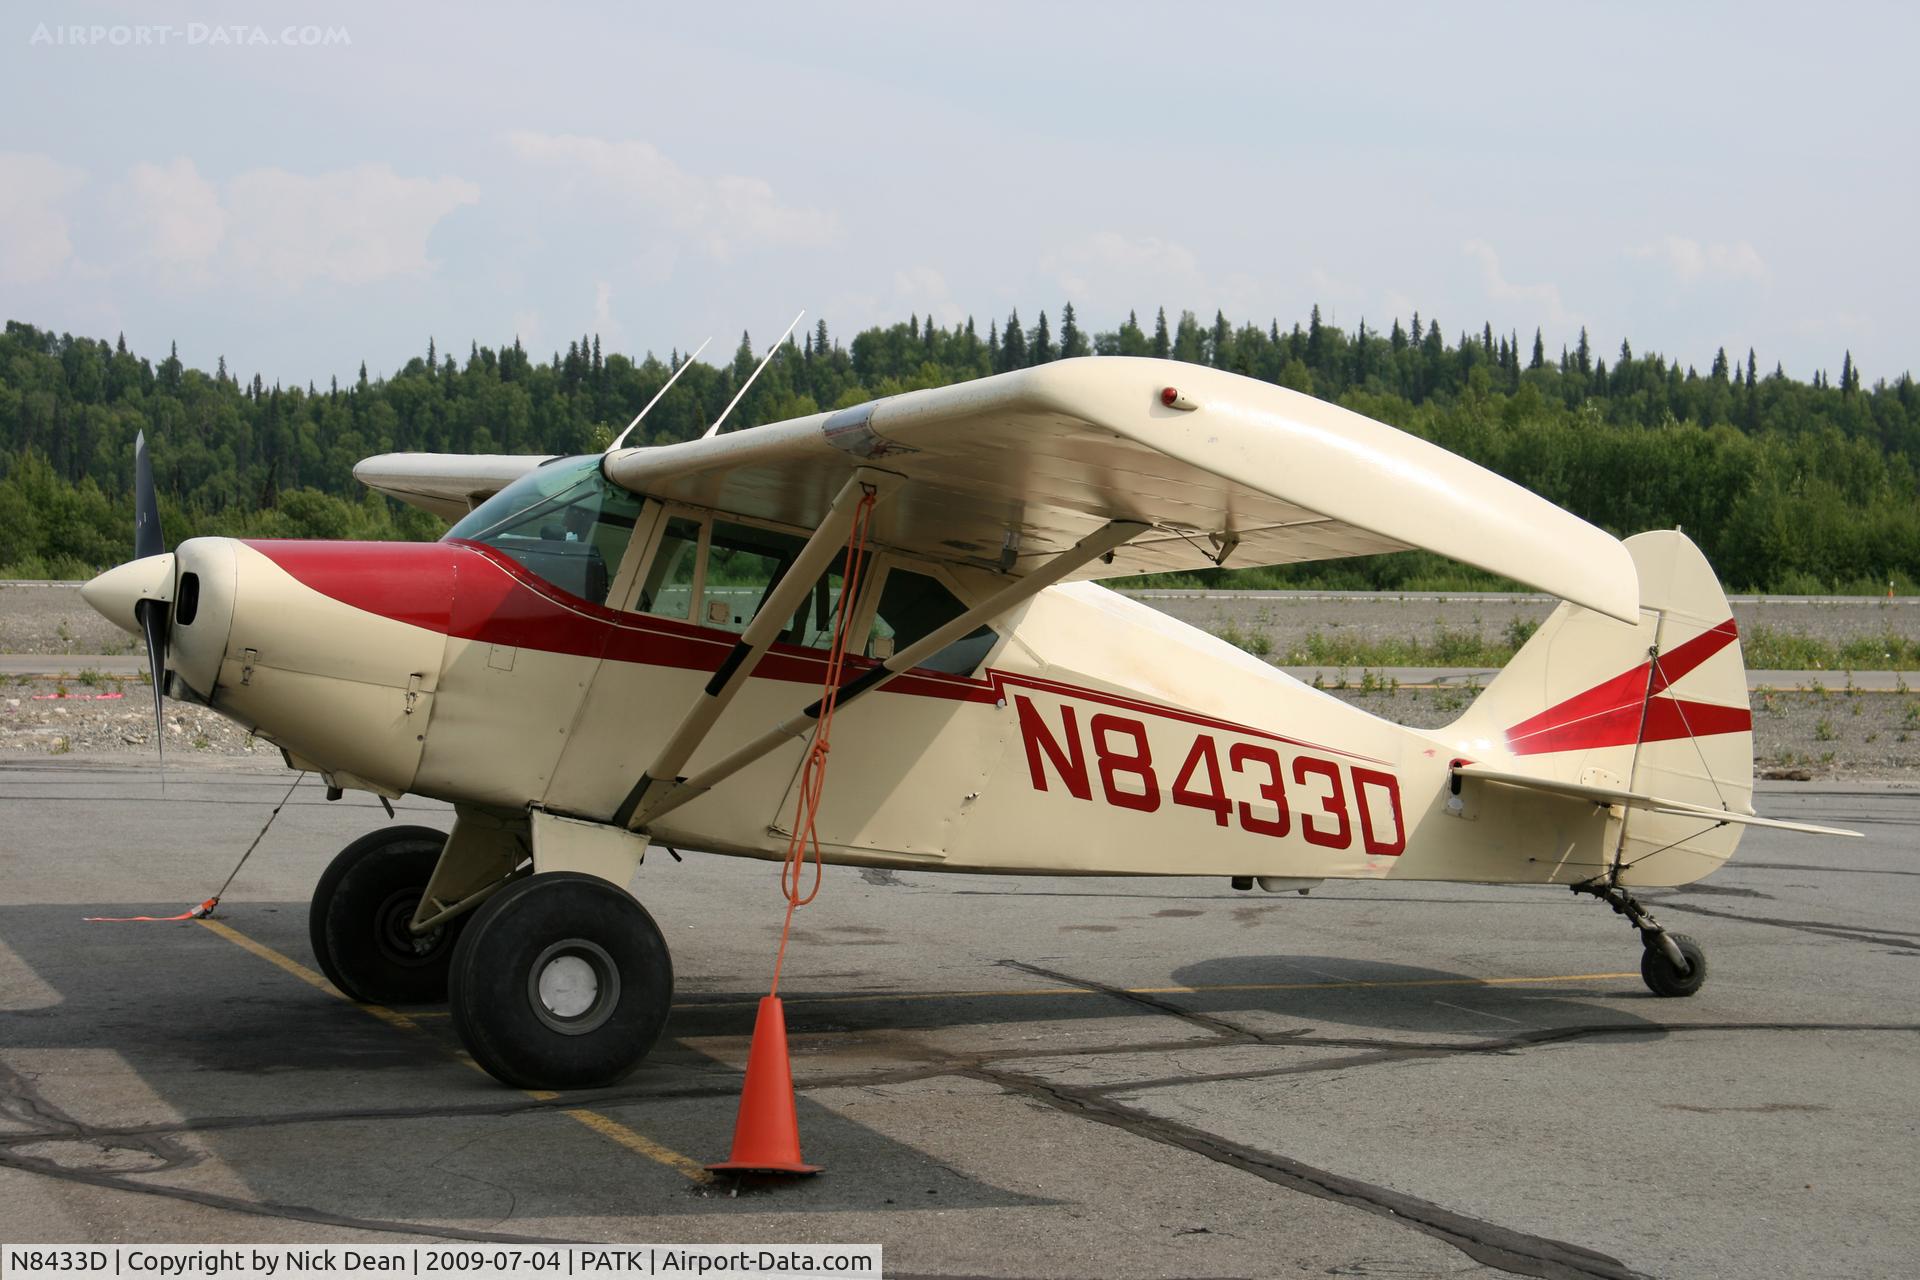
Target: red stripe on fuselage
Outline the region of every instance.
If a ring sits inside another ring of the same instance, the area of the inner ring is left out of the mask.
[[[468,640],[613,661],[713,672],[739,640],[735,633],[695,626],[686,622],[614,610],[565,594],[492,548],[473,542],[406,543],[260,540],[246,543],[306,586],[351,607]],[[922,670],[900,676],[886,685],[886,691],[976,703],[996,702],[1008,683],[1272,741],[1379,763],[1375,758],[1153,703],[1056,681],[989,670],[983,680]],[[809,648],[776,643],[755,670],[754,677],[818,686],[825,675],[826,655]],[[879,663],[848,655],[849,681]]]
[[[407,543],[260,540],[246,543],[309,588],[354,608],[466,640],[611,661],[712,672],[736,644],[737,635],[680,621],[614,610],[565,594],[494,549],[470,542]],[[818,686],[825,673],[826,654],[803,647],[776,643],[755,671],[757,677]],[[991,702],[997,695],[989,682],[933,672],[916,672],[896,678],[889,690],[973,702]],[[847,657],[852,676],[878,664],[869,658]]]

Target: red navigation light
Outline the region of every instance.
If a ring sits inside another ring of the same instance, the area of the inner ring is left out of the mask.
[[[1177,388],[1168,385],[1160,392],[1160,398],[1164,406],[1172,407],[1180,397]]]

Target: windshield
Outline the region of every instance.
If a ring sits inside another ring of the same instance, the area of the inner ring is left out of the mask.
[[[466,540],[486,544],[513,558],[534,574],[573,595],[596,604],[604,603],[627,547],[641,507],[639,498],[607,482],[601,474],[599,454],[551,462],[524,476],[470,512],[448,532],[443,540]]]

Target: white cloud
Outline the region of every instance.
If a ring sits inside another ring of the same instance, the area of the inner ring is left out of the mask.
[[[1217,290],[1211,290],[1194,253],[1183,245],[1154,236],[1130,237],[1115,231],[1102,231],[1048,253],[1041,259],[1040,269],[1055,279],[1073,301],[1088,308],[1169,304],[1177,311],[1181,305],[1202,305],[1216,302]]]
[[[459,178],[404,178],[382,164],[308,176],[276,168],[250,169],[219,185],[202,175],[192,160],[182,157],[165,164],[137,163],[113,192],[116,247],[98,264],[104,277],[132,270],[152,275],[176,286],[222,286],[291,293],[315,282],[360,286],[394,278],[427,275],[435,265],[427,256],[427,242],[436,225],[454,209],[478,201],[479,187]]]
[[[541,313],[537,310],[515,311],[512,322],[515,335],[530,356],[537,359],[542,358],[538,353],[543,343],[544,331]]]
[[[602,337],[608,350],[617,350],[622,348],[627,340],[624,328],[614,314],[612,303],[614,289],[611,280],[601,279],[596,281],[593,310],[593,332]]]
[[[1537,317],[1543,316],[1552,326],[1565,327],[1578,322],[1579,318],[1565,307],[1558,286],[1552,283],[1516,284],[1507,280],[1496,252],[1485,240],[1473,239],[1463,245],[1463,252],[1480,262],[1483,287],[1487,296],[1495,301],[1524,303],[1531,309],[1530,314]]]
[[[363,285],[395,277],[428,275],[434,264],[427,258],[426,243],[435,226],[455,209],[478,201],[478,186],[458,178],[403,178],[384,165],[370,165],[311,177],[276,169],[253,170],[236,176],[225,188],[230,222],[226,258],[244,277],[292,291],[316,280],[347,285]]]
[[[895,292],[900,304],[923,317],[931,315],[941,326],[951,326],[965,319],[965,312],[952,298],[944,276],[937,270],[925,264],[896,271],[893,277]]]
[[[71,256],[73,247],[61,201],[84,181],[84,175],[39,153],[0,152],[0,282],[27,283],[49,279],[59,273]]]
[[[817,246],[831,241],[838,229],[832,213],[782,203],[765,180],[739,176],[701,176],[686,171],[648,142],[636,140],[616,142],[594,137],[515,130],[505,135],[508,148],[522,161],[557,168],[580,182],[617,196],[633,211],[654,216],[669,230],[686,235],[716,259],[729,260],[736,252],[781,246]]]
[[[1692,284],[1701,281],[1768,283],[1771,278],[1771,270],[1752,244],[1743,241],[1736,243],[1706,243],[1675,235],[1667,235],[1656,244],[1631,247],[1626,251],[1629,257],[1662,261],[1681,284]]]
[[[165,271],[177,270],[196,272],[206,269],[226,234],[228,218],[216,186],[201,176],[191,159],[178,158],[166,166],[144,163],[134,166],[115,196],[123,237],[122,246],[135,264]]]

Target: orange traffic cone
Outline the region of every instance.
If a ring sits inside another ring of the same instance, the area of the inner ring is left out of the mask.
[[[822,1167],[805,1164],[801,1159],[796,1112],[782,1002],[776,995],[760,999],[730,1157],[727,1161],[706,1166],[709,1170],[801,1174],[818,1173]]]

